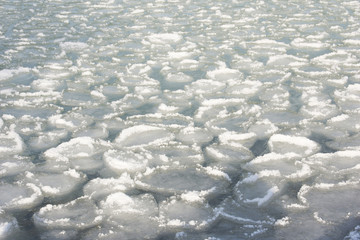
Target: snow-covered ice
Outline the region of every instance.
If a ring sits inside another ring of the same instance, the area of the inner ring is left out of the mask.
[[[202,239],[300,239],[304,240],[359,239],[360,231],[359,197],[360,137],[360,3],[353,0],[320,1],[310,0],[299,1],[261,0],[250,1],[178,0],[134,1],[110,0],[104,1],[86,0],[53,1],[16,0],[0,2],[0,16],[3,20],[0,24],[0,239],[48,240],[59,239],[125,239],[175,239],[179,240]]]

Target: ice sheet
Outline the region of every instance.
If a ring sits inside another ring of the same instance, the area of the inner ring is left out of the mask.
[[[1,1],[0,13],[0,97],[0,238],[32,240],[45,239],[182,239],[269,239],[358,239],[359,221],[360,115],[360,3],[352,0],[324,1],[309,0],[299,1],[258,0],[254,1],[174,0],[139,1],[117,0],[21,1]]]

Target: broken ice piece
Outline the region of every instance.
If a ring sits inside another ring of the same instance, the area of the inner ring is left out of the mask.
[[[173,134],[168,131],[164,128],[147,125],[139,125],[130,127],[123,130],[120,134],[114,141],[121,146],[126,147],[142,146],[153,145],[158,145],[162,143],[170,141],[174,138]]]
[[[212,207],[211,207],[206,203],[196,202],[192,202],[186,201],[180,198],[172,197],[164,201],[159,204],[160,218],[160,226],[162,226],[168,230],[176,231],[184,229],[200,230],[208,227],[216,220],[217,216],[213,211]]]
[[[43,207],[33,215],[33,219],[36,227],[41,229],[52,230],[56,229],[67,230],[80,230],[89,228],[98,225],[102,222],[103,218],[100,214],[100,212],[95,205],[88,197],[84,196],[64,204],[54,205],[49,204]]]
[[[301,156],[308,156],[313,154],[319,151],[320,150],[320,146],[315,142],[305,137],[294,136],[290,136],[279,134],[273,134],[269,140],[268,144],[272,152],[283,154],[289,153],[293,153],[297,154]]]
[[[190,167],[161,167],[150,169],[143,173],[136,176],[135,181],[136,186],[144,190],[158,192],[167,194],[182,193],[189,191],[206,191],[208,195],[215,196],[220,194],[226,192],[230,182],[230,179],[227,174],[217,169],[208,167],[206,168],[200,166],[196,168]]]
[[[0,196],[0,208],[9,211],[14,211],[25,210],[30,209],[40,204],[43,200],[43,195],[41,191],[38,187],[31,183],[25,184],[18,183],[12,184],[6,183],[2,183],[0,186],[0,192],[2,193]]]

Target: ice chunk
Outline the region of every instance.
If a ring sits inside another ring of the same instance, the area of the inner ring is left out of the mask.
[[[41,203],[43,199],[43,195],[38,187],[33,184],[27,183],[29,184],[12,184],[2,183],[0,186],[1,195],[0,198],[0,208],[8,211],[12,211],[27,210],[37,206]]]
[[[359,181],[353,182],[347,181],[349,182],[340,182],[336,184],[317,184],[314,186],[310,186],[304,185],[300,190],[298,196],[314,215],[315,220],[319,221],[326,224],[339,224],[346,219],[353,217],[359,217],[359,212],[358,210],[360,206],[358,199],[360,192]],[[333,209],[330,212],[329,209]]]
[[[260,175],[265,173],[274,171],[278,174],[277,177],[284,178],[289,180],[296,181],[303,180],[311,176],[312,176],[312,172],[309,166],[301,161],[301,156],[290,152],[285,154],[271,153],[266,154],[258,157],[248,163],[243,167],[246,169],[255,172],[259,172]]]
[[[239,203],[251,206],[265,207],[277,197],[278,197],[284,188],[284,182],[273,177],[279,176],[276,171],[267,171],[262,174],[256,175],[251,175],[238,182],[234,188],[234,194],[236,198]]]
[[[148,159],[146,155],[145,154],[137,153],[127,150],[110,150],[104,153],[104,160],[106,165],[113,171],[119,174],[124,173],[128,173],[132,174],[145,171],[145,170],[148,165]]]
[[[65,82],[64,80],[50,79],[36,79],[38,80],[34,80],[31,84],[31,87],[36,90],[41,91],[58,91],[63,90],[66,86]]]
[[[307,118],[310,118],[316,120],[327,120],[328,118],[336,116],[339,112],[337,107],[333,104],[331,104],[331,100],[330,98],[319,93],[317,94],[315,93],[307,95],[306,93],[303,93],[302,99],[306,104],[301,107],[300,112],[302,114]]]
[[[173,61],[177,61],[190,58],[194,55],[193,54],[192,52],[188,52],[182,51],[184,52],[169,52],[168,55],[169,59],[171,59]]]
[[[166,101],[170,103],[172,105],[180,108],[180,110],[183,109],[191,107],[191,102],[192,94],[190,91],[178,90],[172,91],[168,90],[164,90],[163,94]]]
[[[213,138],[213,136],[210,132],[205,129],[194,127],[188,126],[188,127],[181,129],[179,133],[177,135],[176,133],[176,138],[183,143],[191,145],[192,144],[197,144],[199,145],[210,142]]]
[[[287,50],[289,47],[289,45],[282,42],[277,41],[268,39],[260,39],[262,40],[257,40],[253,42],[248,50],[248,56],[249,54],[252,58],[259,59],[265,59],[272,56],[281,54],[285,54]]]
[[[209,159],[209,166],[214,167],[221,168],[221,170],[229,175],[229,177],[233,178],[237,176],[239,171],[244,165],[247,162],[253,158],[253,155],[251,151],[243,146],[238,144],[213,144],[205,148],[205,157]]]
[[[153,34],[147,37],[147,39],[150,43],[162,45],[167,44],[175,44],[180,43],[183,39],[183,38],[180,34],[174,33],[160,33],[158,34]]]
[[[236,201],[231,198],[227,198],[214,210],[223,218],[238,224],[252,224],[259,227],[265,225],[269,226],[273,224],[273,219],[268,215],[261,210],[261,208],[253,207],[240,203]]]
[[[164,128],[147,125],[139,125],[130,127],[123,130],[120,134],[114,141],[121,146],[127,147],[131,147],[151,145],[158,145],[169,141],[174,138],[174,135],[168,131]]]
[[[46,124],[45,119],[39,117],[35,117],[25,114],[27,115],[23,115],[20,117],[9,121],[9,124],[11,121],[10,130],[15,124],[14,131],[21,135],[30,136],[34,134],[38,134],[38,133],[43,131],[44,130],[45,122]]]
[[[155,146],[146,149],[163,158],[165,162],[164,165],[168,164],[169,165],[173,164],[177,165],[186,166],[195,166],[199,164],[203,164],[204,158],[201,151],[201,147],[196,145],[189,146],[176,142],[171,142],[165,145]]]
[[[157,112],[162,114],[171,113],[175,113],[179,112],[179,109],[181,108],[174,106],[170,106],[163,103],[161,103],[158,108]]]
[[[73,169],[70,169],[62,173],[29,173],[25,175],[25,180],[32,183],[36,184],[43,192],[44,196],[48,197],[52,199],[60,199],[72,193],[80,188],[81,184],[85,182],[86,176],[80,173]]]
[[[159,204],[160,220],[160,225],[169,231],[169,230],[176,231],[187,229],[195,230],[199,230],[207,228],[215,221],[217,217],[214,213],[212,208],[206,203],[194,202],[189,202],[180,198],[172,197],[167,200],[162,202]]]
[[[346,136],[343,136],[335,137],[333,141],[326,142],[326,146],[327,146],[333,149],[340,150],[360,150],[360,134],[356,134],[350,137]]]
[[[136,109],[141,107],[145,102],[146,99],[142,96],[137,94],[133,94],[129,93],[124,96],[125,97],[121,99],[116,101],[111,102],[111,106],[114,110],[114,111],[122,114],[125,112],[130,112],[132,111],[136,113],[138,112]],[[148,104],[151,104],[151,102],[148,98]]]
[[[129,89],[127,87],[119,85],[105,85],[107,86],[102,86],[101,89],[100,88],[102,94],[110,100],[117,100],[124,96],[125,95],[129,92]]]
[[[343,240],[359,240],[360,238],[360,225],[356,226],[354,230],[349,233]]]
[[[128,75],[122,76],[121,74],[120,76],[120,80],[122,84],[118,86],[117,87],[116,89],[122,93],[125,93],[129,92],[129,89],[124,87],[123,85],[128,86],[126,87],[144,86],[155,87],[159,86],[159,82],[154,79],[151,78],[146,76]]]
[[[133,217],[137,215],[147,217],[154,216],[158,216],[158,209],[157,204],[154,198],[151,194],[144,194],[137,196],[130,196],[122,192],[116,192],[111,194],[104,200],[100,202],[100,206],[106,215],[112,216],[119,219],[123,218],[123,221],[126,221],[126,218],[133,216]]]
[[[233,104],[237,101],[235,101],[230,104],[225,101],[223,102],[222,99],[213,99],[219,101],[217,102],[222,103],[225,105],[221,107],[222,111],[216,112],[216,117],[212,117],[211,120],[206,123],[206,127],[207,127],[212,131],[219,134],[228,131],[233,131],[241,133],[245,133],[245,127],[249,124],[250,116],[260,109],[255,108],[251,109],[240,109],[235,112],[229,113],[224,107],[231,109],[233,107],[232,104],[239,105],[241,101],[236,104]],[[198,113],[195,116],[196,119],[198,114],[202,114],[199,117],[202,115],[202,117],[206,117],[206,119],[211,116],[204,116],[204,113]],[[215,109],[209,107],[210,115]],[[199,111],[203,109],[199,109]]]
[[[34,164],[32,163],[30,158],[17,155],[13,156],[0,157],[0,177],[13,176],[14,176],[23,172],[32,170],[34,168]]]
[[[302,117],[296,113],[290,111],[278,110],[274,110],[266,109],[262,115],[263,118],[267,119],[277,127],[293,127],[298,125],[299,123],[303,118],[304,117]]]
[[[310,41],[306,39],[302,38],[296,38],[291,42],[291,46],[298,49],[302,49],[308,51],[318,51],[323,50],[329,47],[329,44],[319,41],[313,41],[315,40]]]
[[[211,196],[220,194],[227,191],[230,179],[225,173],[217,169],[208,167],[208,168],[199,167],[195,168],[191,167],[160,167],[153,169],[149,169],[145,173],[136,175],[135,182],[136,186],[142,189],[168,194],[171,193],[183,193],[189,191],[204,191],[206,194]]]
[[[92,200],[93,198],[96,202],[111,194],[115,192],[123,192],[125,193],[131,191],[134,187],[134,182],[127,173],[123,173],[119,178],[97,178],[90,181],[84,186],[83,190],[85,195],[88,195]]]
[[[178,73],[174,73],[176,74],[169,73],[166,77],[166,79],[168,82],[181,83],[186,83],[194,81],[192,77],[181,72]]]
[[[230,96],[242,98],[249,98],[257,94],[261,89],[263,85],[260,81],[248,80],[241,81],[235,80],[228,80],[227,83],[226,93]]]
[[[99,225],[102,222],[103,218],[100,214],[100,212],[93,202],[85,196],[64,204],[54,205],[49,204],[43,207],[33,215],[33,219],[36,227],[40,229],[53,230],[74,230],[76,231],[85,229]]]
[[[257,137],[255,133],[239,133],[232,131],[227,131],[229,132],[225,132],[219,135],[219,139],[220,143],[232,145],[237,146],[238,144],[242,145],[247,148],[251,148],[255,142]]]
[[[131,66],[126,68],[128,73],[128,74],[133,75],[149,75],[151,72],[151,67],[149,65],[143,64],[132,64]]]
[[[349,84],[347,88],[343,90],[335,90],[334,95],[334,97],[335,101],[340,108],[341,109],[346,113],[359,113],[359,105],[360,99],[359,95],[360,89],[360,84],[356,83],[357,84]]]
[[[171,64],[179,71],[195,71],[200,69],[202,65],[199,61],[192,59],[184,59],[179,62],[175,62]]]
[[[104,116],[104,120],[102,120],[102,123],[110,133],[117,132],[125,128],[126,126],[125,122],[120,118],[116,116],[118,115],[116,114],[115,113],[113,117],[110,113],[109,115]]]
[[[156,126],[160,127],[164,127],[170,131],[174,130],[175,131],[180,131],[178,130],[187,126],[192,123],[192,118],[178,113],[174,113],[164,112],[166,113],[145,114],[139,115],[135,115],[127,118],[129,124],[141,125],[143,124]]]
[[[28,142],[28,144],[31,148],[33,150],[38,151],[42,151],[48,149],[57,145],[61,142],[60,141],[68,136],[68,131],[64,130],[66,129],[62,129],[60,130],[55,130],[47,132],[42,132],[38,134],[38,136],[31,137]]]
[[[264,64],[261,62],[257,61],[245,56],[235,55],[234,58],[233,62],[231,63],[231,67],[235,69],[238,69],[242,71],[256,73],[254,72],[258,71],[264,67]]]
[[[356,57],[355,56],[350,54],[347,52],[342,50],[338,50],[338,51],[333,52],[322,55],[315,58],[311,60],[312,62],[317,64],[320,66],[324,66],[324,65],[328,66],[332,66],[338,64],[350,63],[354,63],[358,61]]]
[[[73,135],[75,138],[78,137],[88,137],[106,139],[109,135],[109,133],[107,129],[103,126],[100,126],[98,125],[93,127],[84,129],[80,129],[74,132]]]
[[[4,81],[9,79],[13,77],[13,76],[21,73],[25,73],[30,71],[32,69],[28,68],[21,67],[17,69],[2,69],[0,72],[0,81]]]
[[[259,139],[265,139],[268,137],[269,137],[275,133],[279,130],[272,122],[267,119],[262,119],[264,120],[259,120],[257,121],[248,128],[248,131],[251,132],[255,133]]]
[[[64,50],[69,52],[73,52],[85,50],[85,49],[89,48],[89,45],[83,42],[62,42],[64,43],[60,43],[60,47]]]
[[[270,57],[267,63],[267,66],[278,67],[298,67],[303,66],[308,63],[306,59],[284,54],[285,55],[280,55],[270,56]]]
[[[78,235],[78,231],[74,230],[55,229],[50,229],[52,230],[45,231],[41,231],[39,235],[42,240],[63,240],[72,239],[76,239]]]
[[[239,167],[245,163],[246,162],[253,158],[253,155],[250,150],[245,147],[241,145],[218,144],[217,144],[214,144],[207,147],[206,148],[206,154],[213,160],[220,164],[225,164],[225,165],[229,164],[233,166]]]
[[[79,138],[74,138],[67,142],[61,144],[55,148],[51,148],[44,153],[44,157],[46,160],[46,166],[44,166],[45,169],[62,171],[66,170],[70,167],[85,171],[93,171],[100,168],[103,163],[100,157],[102,153],[110,148],[111,144],[102,140],[96,140],[92,138],[88,137],[77,137]]]
[[[315,142],[305,137],[294,136],[290,136],[279,134],[274,134],[269,140],[268,144],[272,152],[283,154],[288,153],[294,153],[299,155],[300,156],[308,156],[313,154],[319,151],[320,150],[320,146]]]
[[[290,100],[290,95],[289,90],[282,86],[278,87],[272,86],[265,89],[259,94],[258,95],[259,99],[260,99],[264,102],[265,106],[272,109],[283,110],[289,109],[291,105]]]
[[[217,81],[209,79],[200,79],[196,81],[191,83],[190,85],[185,87],[185,89],[187,89],[197,95],[210,96],[214,96],[214,94],[222,92],[222,90],[224,90],[226,86],[226,84],[225,82]]]
[[[133,237],[138,237],[142,238],[146,237],[140,232],[140,233],[133,231],[126,232],[124,231],[124,227],[120,226],[119,227],[115,226],[107,225],[104,224],[100,227],[93,228],[88,231],[82,235],[82,240],[91,240],[95,239],[100,240],[120,240],[118,239],[125,240],[130,240],[135,238]],[[143,224],[143,221],[139,220],[139,224]],[[146,226],[142,225],[140,226],[142,226]]]
[[[158,223],[156,219],[159,214],[158,206],[154,197],[150,194],[143,194],[135,196],[130,196],[120,192],[115,192],[107,197],[105,200],[100,202],[100,206],[104,214],[107,218],[105,224],[110,226],[119,227],[126,237],[125,239],[138,239],[140,238],[145,239],[154,238],[159,232]]]
[[[243,78],[243,74],[239,71],[235,69],[224,68],[220,68],[215,70],[207,72],[207,76],[211,79],[222,82],[232,79],[241,79]]]
[[[61,114],[54,115],[49,118],[49,123],[54,126],[58,128],[62,128],[71,131],[73,131],[80,128],[86,127],[92,123],[93,121],[91,117],[87,116],[85,116],[79,113],[71,112],[71,113],[60,115]]]
[[[360,129],[360,124],[358,124],[358,120],[360,116],[359,114],[342,114],[332,118],[327,121],[327,125],[343,131],[358,132]]]
[[[0,239],[11,239],[13,234],[19,230],[19,228],[17,220],[15,218],[8,216],[5,214],[0,210]]]
[[[305,161],[310,164],[313,168],[317,168],[325,173],[336,172],[334,173],[340,172],[349,173],[354,172],[354,173],[360,169],[360,151],[346,150],[348,151],[340,151],[333,153],[320,153],[313,155]]]
[[[11,130],[4,134],[5,133],[1,133],[0,136],[0,153],[3,157],[4,156],[21,153],[24,149],[24,147],[25,147],[21,137],[13,130]],[[14,124],[13,127],[15,127]]]
[[[291,239],[297,240],[312,239],[319,239],[323,238],[327,239],[341,239],[342,235],[341,231],[333,231],[334,225],[325,224],[321,223],[314,219],[314,217],[312,213],[305,211],[295,211],[297,212],[291,213],[287,216],[290,220],[289,224],[285,226],[275,226],[275,234],[274,232],[275,239],[287,238],[287,237],[291,236]]]

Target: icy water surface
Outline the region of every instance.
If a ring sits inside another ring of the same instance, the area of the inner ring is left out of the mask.
[[[349,0],[326,1],[318,0],[217,1],[213,0],[102,1],[88,0],[0,0],[0,209],[0,239],[82,239],[152,239],[156,240],[241,239],[284,239],[301,240],[360,239],[360,2]]]

